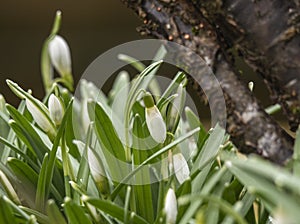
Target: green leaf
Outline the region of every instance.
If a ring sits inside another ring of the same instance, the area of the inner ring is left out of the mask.
[[[176,198],[178,198],[182,196],[191,194],[192,190],[192,188],[191,179],[189,178],[182,184],[176,192]],[[178,209],[177,220],[180,220],[184,214],[189,205],[189,203],[188,203],[184,205],[179,207]]]
[[[64,210],[66,215],[69,222],[69,223],[76,224],[92,224],[92,222],[88,217],[85,212],[84,209],[75,203],[69,198],[66,198],[65,201],[64,206]]]
[[[151,223],[154,221],[154,211],[152,197],[151,185],[150,178],[150,174],[148,169],[143,169],[137,173],[135,177],[138,184],[133,187],[133,194],[135,198],[137,205],[137,213],[143,217]],[[148,154],[146,150],[142,150],[146,148],[146,146],[142,140],[145,136],[143,130],[142,119],[137,115],[134,120],[133,127],[133,133],[135,137],[133,139],[133,144],[137,149],[132,149],[133,155],[133,161],[135,165],[139,165],[148,158]]]
[[[73,126],[74,123],[73,116],[77,116],[73,113],[68,117],[67,123],[65,127],[66,129],[65,131],[66,143],[68,147],[69,151],[70,154],[79,161],[80,161],[81,157],[80,153],[76,145],[74,143],[73,145],[73,140],[76,139],[74,132],[75,126]]]
[[[212,158],[216,157],[220,147],[222,144],[224,140],[225,135],[225,131],[222,127],[217,124],[213,131],[210,135],[199,155],[196,159],[193,165],[193,167],[191,171],[191,174],[195,173],[198,170],[206,163],[212,159]]]
[[[21,204],[20,200],[11,183],[3,171],[0,169],[0,183],[4,189],[7,195],[15,204],[19,205]]]
[[[129,141],[129,136],[130,116],[133,106],[137,100],[142,90],[143,92],[145,87],[147,87],[147,83],[144,79],[154,71],[161,65],[163,61],[162,60],[155,62],[150,65],[142,71],[140,75],[134,80],[131,88],[128,94],[128,97],[126,103],[124,115],[124,119],[125,129],[124,128],[125,136],[125,142],[126,146],[125,150],[126,150],[125,154],[127,161],[131,161],[131,157],[130,148],[128,147],[130,140]]]
[[[39,167],[31,158],[20,149],[15,146],[9,142],[12,142],[10,141],[5,139],[1,137],[0,138],[0,142],[2,143],[7,147],[11,149],[17,154],[19,155],[28,162],[31,167],[37,172],[38,172],[40,168]]]
[[[46,209],[48,217],[49,217],[49,223],[66,224],[67,224],[64,217],[55,203],[55,201],[53,200],[49,200],[47,204],[47,209]]]
[[[300,210],[299,196],[295,196],[295,195],[283,190],[283,188],[289,186],[289,183],[285,183],[281,186],[281,177],[283,181],[289,179],[289,176],[285,176],[287,172],[280,170],[273,165],[266,166],[265,162],[250,158],[246,161],[235,159],[227,160],[226,165],[231,172],[242,182],[249,191],[249,192],[258,196],[261,198],[269,211],[270,212],[274,213],[280,209],[285,215],[293,220],[300,220],[299,208]],[[270,178],[273,174],[277,173],[280,180],[274,183]],[[260,170],[261,172],[257,171],[262,168],[266,168],[266,170]],[[299,186],[298,189],[294,189],[299,191]],[[289,181],[293,183],[293,180]]]
[[[48,224],[49,222],[49,220],[47,216],[41,213],[36,210],[22,206],[20,206],[21,209],[27,213],[30,214],[31,217],[35,217],[31,219],[33,220],[31,221],[35,221],[31,223],[37,223],[36,220],[41,224]]]
[[[10,122],[10,125],[17,135],[26,145],[31,152],[38,157],[39,161],[42,161],[45,153],[49,152],[49,150],[33,127],[25,117],[18,111],[13,107],[9,105],[7,105],[7,109],[14,120],[14,122]]]
[[[213,173],[212,177],[207,180],[201,191],[202,192],[197,192],[197,194],[202,193],[200,194],[208,195],[214,188],[224,175],[228,172],[229,172],[225,167],[218,170],[214,175]],[[198,209],[199,207],[203,202],[203,200],[193,200],[188,208],[185,212],[182,218],[179,223],[180,224],[186,224],[194,215]],[[195,184],[197,183],[192,183]],[[196,194],[191,194],[194,195]]]
[[[145,160],[127,175],[117,186],[114,190],[111,195],[112,201],[115,198],[123,186],[139,171],[146,165],[154,160],[166,152],[171,149],[174,149],[176,145],[185,140],[199,131],[199,128],[197,128],[193,130],[180,137],[171,143],[167,145],[158,151],[153,154]]]
[[[7,162],[7,163],[11,169],[14,173],[18,180],[17,184],[18,183],[22,183],[17,185],[17,191],[21,194],[20,197],[23,197],[25,200],[30,206],[31,207],[35,207],[35,203],[34,201],[36,193],[38,179],[38,175],[32,168],[22,161],[19,160],[15,158],[10,157]]]
[[[123,145],[118,136],[117,135],[109,116],[105,113],[104,109],[98,103],[90,102],[88,104],[88,108],[90,116],[90,117],[94,118],[98,137],[99,137],[100,142],[101,146],[110,152],[117,158],[123,161],[125,161],[125,155]]]
[[[186,78],[185,74],[182,72],[178,72],[174,79],[172,81],[162,95],[156,104],[159,109],[161,109],[162,105],[163,105],[165,100],[177,89],[179,84]]]
[[[185,108],[185,113],[187,121],[191,129],[193,129],[197,127],[200,127],[199,135],[196,137],[195,135],[195,140],[197,143],[198,150],[201,150],[204,144],[209,136],[209,135],[206,131],[204,125],[200,122],[199,117],[188,107]]]
[[[300,177],[300,126],[299,126],[297,131],[296,133],[296,137],[294,148],[293,161],[294,159],[293,166],[293,171],[296,176]]]
[[[44,212],[46,199],[45,196],[46,195],[45,192],[46,186],[45,188],[46,180],[47,171],[48,159],[48,154],[46,153],[43,160],[42,165],[38,179],[36,197],[35,202],[38,210]]]
[[[237,212],[232,208],[231,204],[223,200],[219,197],[213,195],[199,194],[197,195],[190,195],[182,197],[178,199],[178,204],[181,205],[190,202],[193,204],[194,201],[207,201],[212,203],[216,206],[220,208],[224,213],[229,215],[235,219],[236,223],[243,224],[247,224],[246,220]],[[181,219],[180,223],[183,223]]]
[[[2,224],[9,223],[17,223],[15,217],[15,216],[11,207],[10,204],[8,204],[4,199],[2,195],[0,198],[0,208],[1,206],[0,213],[0,223],[4,223]]]
[[[94,206],[105,213],[108,214],[116,219],[120,220],[118,221],[123,221],[123,220],[125,213],[124,208],[121,207],[109,201],[105,201],[100,199],[85,197],[83,197],[82,200],[86,203],[90,204]],[[134,224],[147,224],[148,222],[141,217],[133,213],[131,213],[131,218]]]
[[[59,129],[56,136],[54,140],[53,146],[49,154],[49,159],[47,169],[47,173],[45,183],[45,192],[44,190],[45,196],[43,197],[48,198],[49,192],[49,187],[52,182],[53,178],[53,173],[58,169],[55,169],[56,157],[56,155],[61,138],[65,130],[65,128],[68,118],[71,114],[72,111],[73,99],[72,99],[69,104],[67,108],[64,116]],[[55,179],[59,178],[60,179],[61,177],[57,175],[55,175]],[[64,186],[63,184],[59,184],[60,187]],[[57,181],[61,182],[63,181],[57,180]]]
[[[50,115],[48,109],[44,104],[27,92],[22,89],[19,85],[10,80],[6,80],[7,83],[10,88],[19,98],[29,100],[41,113],[51,126],[50,130],[56,130],[55,124],[54,123],[50,117]]]

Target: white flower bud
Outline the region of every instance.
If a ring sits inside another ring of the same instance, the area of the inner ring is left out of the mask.
[[[146,93],[143,99],[145,107],[145,113],[146,123],[151,136],[155,141],[159,143],[163,143],[165,141],[166,137],[166,126],[164,121],[160,112],[154,103],[153,97],[150,93]]]
[[[174,190],[170,188],[167,193],[165,201],[164,211],[166,215],[166,223],[169,224],[175,224],[177,216],[178,211],[177,204],[176,196]]]
[[[174,155],[173,156],[173,164],[175,175],[179,183],[181,184],[186,180],[188,179],[190,175],[190,171],[187,163],[182,153],[178,153]]]
[[[146,109],[146,123],[151,136],[155,141],[159,143],[163,143],[165,141],[166,137],[166,126],[161,114],[157,107],[154,105],[153,107],[147,108]]]
[[[105,172],[103,167],[99,160],[93,151],[89,148],[88,149],[88,163],[90,168],[91,174],[94,179],[97,186],[102,194],[106,195],[109,191],[109,189],[107,179],[105,175]]]
[[[50,131],[52,131],[52,125],[43,112],[34,104],[33,104],[30,100],[26,99],[26,106],[29,111],[31,114],[34,120],[41,129],[47,133]]]
[[[51,119],[53,120],[56,125],[60,125],[63,118],[64,112],[63,106],[62,105],[59,99],[53,94],[51,94],[48,101],[48,107],[50,114]]]
[[[251,92],[253,92],[254,87],[254,83],[255,82],[251,81],[248,83],[248,87]]]
[[[71,73],[71,60],[70,51],[69,47],[67,43],[61,36],[57,35],[50,41],[48,48],[49,55],[51,60],[52,64],[61,76],[63,77],[66,75],[70,75]]]

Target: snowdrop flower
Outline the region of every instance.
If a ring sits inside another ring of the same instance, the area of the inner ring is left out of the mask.
[[[105,173],[102,165],[96,155],[95,152],[88,148],[88,162],[93,179],[94,177],[95,182],[101,193],[101,194],[106,195],[108,194],[109,190],[107,179],[105,176]]]
[[[175,175],[179,183],[181,184],[186,180],[188,179],[190,175],[190,171],[187,163],[182,153],[178,153],[174,155],[173,156],[173,164]]]
[[[165,201],[164,211],[166,215],[166,223],[169,224],[175,224],[178,211],[177,207],[177,203],[176,196],[174,190],[170,188],[167,193]]]
[[[146,123],[151,136],[155,141],[159,143],[163,143],[165,141],[166,137],[166,126],[160,112],[154,103],[153,99],[150,93],[146,93],[144,97],[145,111],[146,119]]]
[[[49,55],[51,60],[52,64],[61,76],[63,77],[71,74],[71,60],[70,51],[69,47],[67,43],[61,36],[57,35],[50,41],[48,48]]]
[[[49,119],[47,119],[46,115],[34,104],[30,101],[31,100],[26,99],[26,106],[29,111],[31,114],[34,120],[41,129],[47,133],[50,132],[56,132],[51,129],[53,129],[53,125],[51,124]]]
[[[59,99],[53,94],[51,94],[48,101],[48,106],[50,114],[51,119],[53,120],[56,125],[60,125],[64,114],[64,110],[62,105]]]

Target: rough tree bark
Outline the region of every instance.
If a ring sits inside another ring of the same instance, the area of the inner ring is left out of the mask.
[[[245,153],[257,153],[274,162],[280,164],[284,164],[291,158],[292,152],[293,139],[274,121],[265,112],[257,100],[251,93],[245,84],[239,80],[238,74],[233,66],[234,62],[227,49],[234,44],[224,42],[224,36],[225,30],[220,33],[219,27],[218,23],[214,23],[215,16],[220,19],[222,14],[218,15],[207,13],[209,7],[215,9],[220,6],[205,5],[205,7],[194,1],[184,0],[170,1],[172,0],[121,0],[143,20],[144,25],[137,30],[142,34],[149,35],[161,39],[169,40],[185,46],[193,50],[208,62],[220,83],[225,95],[227,110],[227,130],[239,150]],[[193,61],[187,56],[182,55],[180,59],[193,66]],[[201,97],[205,100],[203,95],[199,88]],[[216,99],[216,108],[218,99]],[[235,35],[236,30],[233,29]]]
[[[290,123],[291,130],[296,131],[300,122],[300,24],[300,12],[299,3],[287,0],[261,0],[257,1],[241,0],[225,0],[221,1],[211,0],[202,0],[195,3],[198,9],[202,11],[213,25],[218,28],[220,35],[224,37],[222,41],[226,40],[226,44],[220,44],[224,50],[235,47],[250,66],[262,76],[271,93],[274,102],[280,103]]]

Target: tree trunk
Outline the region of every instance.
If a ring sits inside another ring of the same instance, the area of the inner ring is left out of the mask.
[[[202,5],[194,1],[184,0],[170,1],[172,0],[122,0],[127,6],[137,13],[145,24],[137,30],[144,35],[149,35],[161,39],[169,40],[185,46],[196,52],[210,65],[214,73],[219,81],[224,93],[227,109],[227,130],[231,137],[233,142],[241,152],[248,153],[256,153],[278,164],[284,164],[290,159],[292,154],[293,140],[271,117],[266,114],[264,110],[248,88],[245,83],[241,82],[236,71],[233,66],[234,60],[228,52],[229,47],[235,46],[238,34],[235,29],[225,29],[220,32],[219,26],[215,18],[221,19],[223,11],[220,10],[220,14],[213,13],[209,14],[209,9],[213,10],[222,7],[212,4]],[[177,56],[193,67],[193,61],[186,55],[182,54]],[[226,32],[230,34],[229,44],[223,40]],[[195,81],[195,85],[198,87],[201,98],[206,100],[200,88]],[[216,98],[213,104],[217,106],[218,99]],[[293,118],[293,122],[300,122]],[[299,78],[295,81],[299,82]],[[279,89],[271,89],[274,91]]]
[[[261,0],[257,1],[241,0],[225,0],[221,1],[207,0],[197,2],[196,6],[207,15],[208,20],[216,27],[223,38],[223,41],[226,40],[226,44],[221,44],[224,51],[234,47],[239,51],[248,64],[264,78],[266,84],[270,90],[273,101],[280,103],[289,121],[291,130],[296,131],[300,122],[300,19],[300,7],[293,2],[288,0]]]

